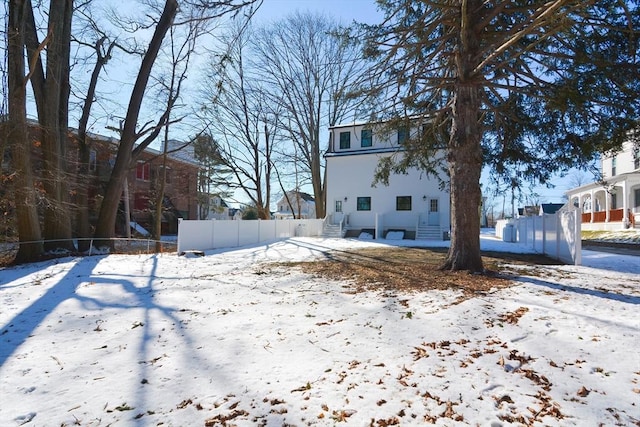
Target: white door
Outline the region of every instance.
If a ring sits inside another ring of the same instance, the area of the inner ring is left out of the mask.
[[[341,220],[342,221],[344,217],[342,203],[344,202],[341,200],[335,200],[334,205],[334,212],[333,223],[335,224],[339,224]]]
[[[432,226],[436,226],[440,225],[439,203],[438,199],[433,198],[429,200],[428,213],[428,225]]]

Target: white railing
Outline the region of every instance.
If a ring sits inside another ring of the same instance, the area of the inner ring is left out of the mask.
[[[227,247],[236,247],[260,243],[271,240],[284,239],[297,236],[304,237],[321,236],[323,228],[323,219],[254,220],[188,220],[178,219],[178,236],[177,249],[178,253],[193,250],[206,250]]]
[[[508,242],[517,242],[525,245],[537,252],[570,264],[581,265],[581,215],[579,210],[567,210],[563,208],[555,214],[547,214],[540,216],[523,217],[513,220],[499,220],[496,225],[496,236]]]

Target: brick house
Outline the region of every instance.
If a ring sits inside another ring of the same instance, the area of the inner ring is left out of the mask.
[[[133,231],[144,235],[152,230],[155,212],[156,192],[160,189],[163,167],[163,153],[148,147],[136,161],[129,173],[118,212],[116,224],[116,235],[126,235],[126,213],[128,209]],[[197,174],[200,166],[193,158],[191,147],[187,146],[181,150],[168,154],[166,161],[166,178],[163,203],[162,234],[176,234],[178,218],[197,219]],[[91,144],[89,174],[88,179],[90,215],[92,223],[97,219],[102,196],[105,191],[115,160],[118,140],[95,134],[88,134]],[[176,141],[169,141],[169,152],[178,148],[180,143]],[[71,159],[77,158],[77,150],[70,150]]]

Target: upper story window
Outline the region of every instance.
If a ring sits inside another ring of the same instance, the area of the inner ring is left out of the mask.
[[[357,211],[370,211],[371,209],[371,197],[357,197]]]
[[[640,147],[634,147],[633,151],[634,163],[634,169],[640,169]]]
[[[361,132],[361,147],[371,147],[372,145],[372,130],[370,129],[362,129]]]
[[[340,132],[340,149],[349,149],[350,147],[350,139],[351,133],[349,132]]]
[[[150,179],[150,164],[143,161],[139,161],[137,162],[136,173],[136,179],[144,181],[149,181]]]
[[[612,159],[611,166],[612,164],[611,171],[611,175],[614,176],[616,175],[617,159],[615,156]]]
[[[408,138],[409,134],[408,133],[408,129],[406,128],[400,128],[397,133],[398,143],[400,145],[406,142]]]

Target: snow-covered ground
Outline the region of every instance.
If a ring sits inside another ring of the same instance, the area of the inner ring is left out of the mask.
[[[534,266],[513,287],[486,293],[458,304],[456,290],[406,294],[384,292],[350,293],[349,283],[327,281],[274,263],[324,258],[328,251],[382,245],[413,245],[417,242],[298,238],[253,247],[206,252],[206,256],[148,255],[115,255],[64,259],[0,270],[0,425],[59,426],[63,425],[264,426],[345,425],[359,426],[464,425],[482,426],[533,425],[568,426],[635,425],[640,424],[640,258],[584,251],[583,266]],[[482,236],[482,249],[525,252],[521,246]]]

